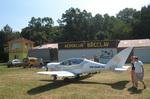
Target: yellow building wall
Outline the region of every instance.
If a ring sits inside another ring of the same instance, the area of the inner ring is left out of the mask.
[[[15,57],[16,55],[16,58],[22,60],[27,57],[27,54],[29,53],[25,53],[21,52],[22,53],[16,52],[18,53],[9,53],[9,60],[11,60],[15,59]]]
[[[22,41],[22,39],[19,41],[11,41],[9,44],[9,60],[12,60],[16,58],[22,60],[27,57],[28,51],[30,49],[33,47],[33,43],[31,43],[23,39]]]

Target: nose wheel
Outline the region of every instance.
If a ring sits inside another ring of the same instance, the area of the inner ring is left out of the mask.
[[[46,67],[46,71],[48,71],[48,67],[46,65],[45,69]]]

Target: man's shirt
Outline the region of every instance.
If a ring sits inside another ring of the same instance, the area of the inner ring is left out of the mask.
[[[144,72],[143,69],[143,63],[140,61],[138,61],[134,63],[135,68],[135,72],[138,73],[143,73]]]

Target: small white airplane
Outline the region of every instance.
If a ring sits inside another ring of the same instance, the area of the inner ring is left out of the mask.
[[[47,66],[48,70],[49,70],[51,71],[46,71],[36,72],[39,74],[51,75],[53,78],[54,81],[55,79],[56,81],[57,77],[61,77],[65,79],[63,80],[67,80],[69,77],[73,77],[77,78],[76,77],[78,78],[80,75],[85,74],[93,73],[103,70],[112,70],[122,72],[120,71],[125,71],[130,67],[128,66],[124,66],[127,59],[129,55],[132,50],[132,47],[128,47],[130,48],[127,48],[123,50],[117,54],[106,64],[104,64],[96,62],[83,58],[71,58],[61,62],[57,63],[48,63]]]

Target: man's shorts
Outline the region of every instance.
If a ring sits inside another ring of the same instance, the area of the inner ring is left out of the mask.
[[[143,81],[144,73],[136,73],[136,80],[139,81]]]

